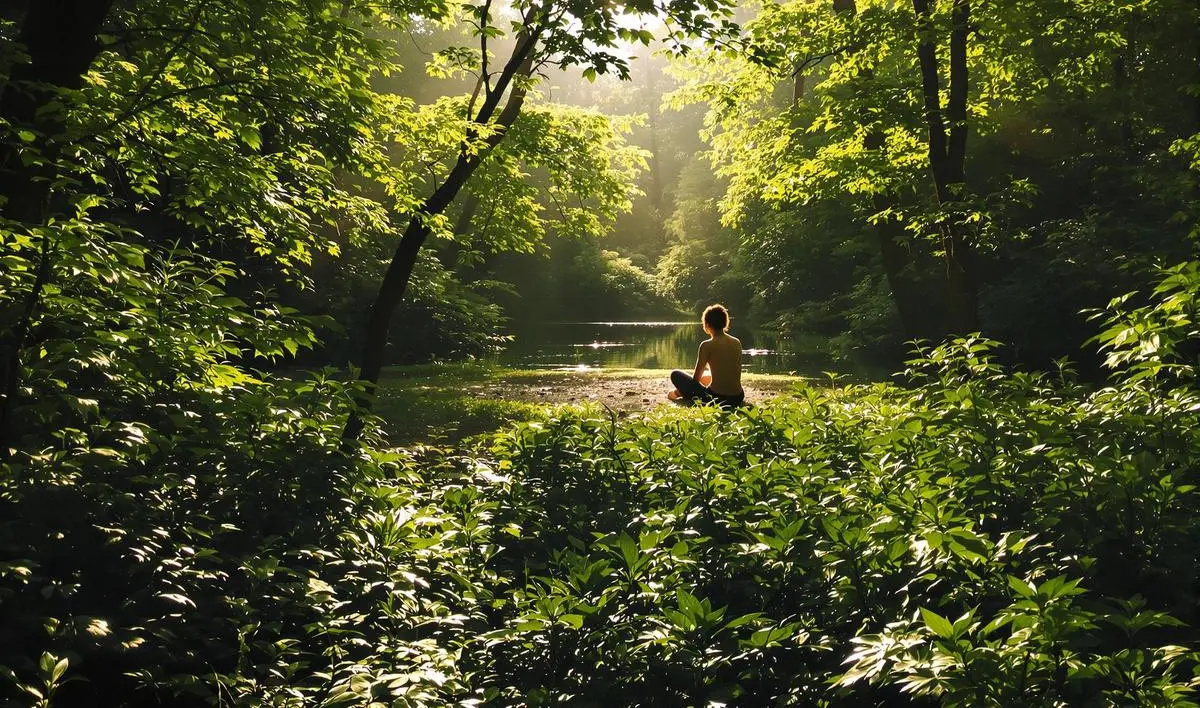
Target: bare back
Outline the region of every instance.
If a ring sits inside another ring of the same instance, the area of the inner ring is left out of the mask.
[[[740,377],[741,371],[741,341],[726,333],[719,333],[700,344],[696,370],[696,379],[707,365],[711,371],[712,379],[709,389],[715,394],[727,396],[735,396],[743,393]]]

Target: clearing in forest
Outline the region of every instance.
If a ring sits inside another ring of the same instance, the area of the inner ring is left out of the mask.
[[[530,418],[549,406],[593,402],[624,412],[649,410],[661,405],[676,405],[667,401],[669,370],[645,369],[572,370],[564,371],[510,369],[475,364],[435,364],[387,369],[381,382],[375,411],[383,418],[391,442],[398,445],[431,442],[451,442],[496,429],[508,422]],[[810,380],[797,376],[743,373],[743,383],[748,403],[755,404],[805,385]]]

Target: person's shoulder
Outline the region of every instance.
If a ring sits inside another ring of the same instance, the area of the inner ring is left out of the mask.
[[[741,343],[740,339],[737,338],[732,335],[725,335],[728,336],[731,341],[732,339],[732,343],[736,345],[740,348],[741,347]]]

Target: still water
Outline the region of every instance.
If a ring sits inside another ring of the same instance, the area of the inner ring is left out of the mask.
[[[643,322],[578,322],[532,324],[521,329],[504,351],[496,355],[495,363],[522,368],[540,368],[562,370],[629,368],[691,369],[694,365],[698,345],[706,336],[696,322]],[[736,329],[730,332],[741,340],[743,347],[743,371],[757,373],[796,373],[815,376],[822,372],[824,362],[794,354],[787,342],[773,333]]]

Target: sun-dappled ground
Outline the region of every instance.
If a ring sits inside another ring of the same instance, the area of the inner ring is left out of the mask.
[[[667,401],[669,369],[624,369],[567,371],[520,370],[473,364],[433,364],[387,368],[381,381],[376,410],[383,420],[390,440],[399,445],[421,442],[454,441],[495,429],[509,422],[531,418],[549,406],[591,402],[624,412],[648,410],[661,405],[675,405]],[[809,381],[801,376],[743,374],[743,386],[750,404],[793,391]]]

